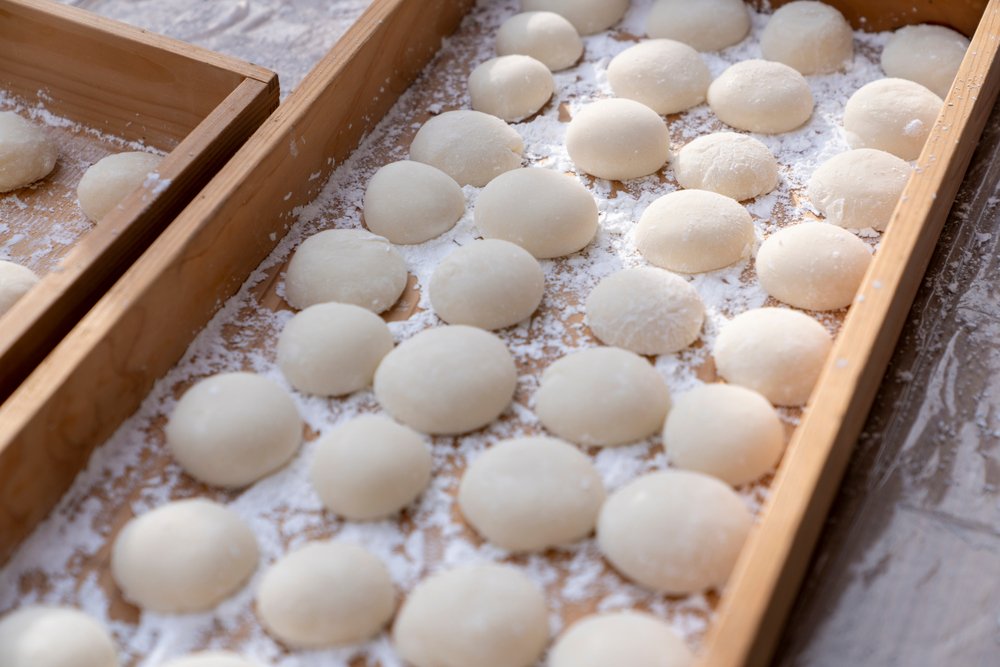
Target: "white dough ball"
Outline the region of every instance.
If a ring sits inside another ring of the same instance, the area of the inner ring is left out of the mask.
[[[755,233],[752,219],[746,208],[727,196],[703,190],[692,190],[674,191],[657,199],[644,211],[636,228],[636,244],[639,251],[647,261],[657,266],[682,273],[698,273],[715,270],[734,264],[749,255],[755,240]]]
[[[887,42],[881,54],[881,66],[887,76],[911,80],[925,86],[941,98],[946,97],[963,60],[970,43],[965,36],[944,26],[922,24],[905,26],[896,31]]]
[[[568,443],[550,437],[525,437],[501,441],[490,447],[469,466],[463,475],[458,494],[458,503],[463,516],[483,537],[501,548],[516,552],[539,551],[577,541],[592,533],[605,494],[602,480],[588,457]]]
[[[567,255],[579,251],[593,239],[598,229],[598,208],[594,196],[572,176],[545,168],[525,168],[511,171],[495,179],[481,193],[474,212],[475,224],[486,237],[504,240],[520,245],[537,258],[549,258]]]
[[[334,302],[348,303],[366,308],[379,314],[395,305],[407,284],[407,268],[404,259],[385,238],[357,229],[330,229],[310,236],[297,248],[289,264],[285,279],[285,296],[289,304],[296,309],[303,309],[319,303]]]
[[[392,631],[395,648],[404,661],[416,667],[531,667],[540,659],[549,638],[548,622],[545,598],[536,585],[517,569],[508,565],[484,564],[456,568],[433,575],[418,584],[408,596],[397,617]]]
[[[764,60],[745,60],[729,67],[710,85],[707,96],[708,102],[712,109],[723,122],[738,129],[768,134],[776,134],[791,131],[805,124],[812,115],[814,100],[807,81],[798,71],[781,63]]]
[[[143,185],[150,173],[155,171],[163,158],[159,156],[144,152],[125,152],[107,156],[88,168],[79,182],[77,193],[80,206],[85,215],[92,221],[100,221],[131,193]]]
[[[539,263],[528,251],[513,243],[497,239],[475,240],[453,251],[436,267],[429,284],[429,297],[435,313],[447,323],[468,325],[490,330],[501,329],[518,323],[530,317],[541,303],[544,291],[544,273]]]
[[[629,0],[521,0],[522,11],[548,11],[562,15],[570,21],[581,35],[589,35],[608,29],[620,21],[629,7]]]
[[[849,98],[845,107],[843,122],[848,144],[853,148],[873,148],[886,151],[908,161],[917,159],[929,135],[943,104],[943,100],[922,85],[905,79],[895,78],[884,78],[864,85]]]
[[[583,53],[583,43],[575,27],[564,17],[555,12],[523,12],[509,18],[499,28],[496,38],[496,51],[499,56],[518,54],[530,56],[545,64],[551,71],[559,71],[573,66],[579,61]]]
[[[602,99],[582,107],[570,122],[566,134],[566,148],[571,158],[579,169],[596,177],[622,181],[649,175],[659,171],[669,158],[669,134],[666,121],[646,105],[627,99]]]
[[[58,156],[58,149],[56,144],[44,130],[14,112],[0,112],[0,192],[6,192],[26,186],[45,177],[54,169]]]
[[[830,5],[814,0],[796,0],[778,8],[769,20],[760,38],[761,51],[765,59],[784,63],[804,74],[824,74],[843,70],[853,59],[853,35],[851,27],[840,11]]]
[[[717,132],[698,137],[685,145],[673,156],[672,164],[677,182],[682,188],[708,190],[741,201],[754,198],[772,191],[777,186],[779,178],[778,163],[769,149],[760,141],[747,135],[731,132]]]
[[[645,359],[629,351],[611,347],[603,347],[582,350],[564,356],[545,369],[535,396],[535,412],[544,427],[562,438],[582,445],[611,446],[627,444],[650,436],[660,430],[670,406],[670,393],[662,377]]]
[[[807,185],[808,197],[828,222],[850,229],[872,228],[881,231],[885,231],[911,173],[911,168],[907,162],[896,156],[881,150],[862,148],[847,151],[832,158],[815,170]]]
[[[762,394],[776,406],[802,406],[808,400],[832,346],[831,336],[821,324],[804,313],[784,308],[759,308],[742,313],[724,325],[717,339],[712,353],[718,373],[728,382],[746,387]]]
[[[641,42],[616,55],[611,61],[607,69],[608,81],[615,95],[640,102],[662,115],[680,112],[704,102],[707,90],[711,80],[709,69],[695,49],[681,42],[667,39],[655,39]]]
[[[125,598],[146,610],[167,613],[206,612],[237,591],[257,568],[258,550],[255,535],[237,514],[223,505],[200,498],[171,502],[131,519],[114,540],[111,556],[111,574]]]
[[[457,110],[446,112],[429,119],[416,133],[410,147],[410,159],[436,167],[450,176],[461,185],[484,186],[501,173],[520,167],[524,145],[521,136],[504,121],[492,115],[472,110]]]
[[[537,113],[551,98],[556,86],[550,70],[545,64],[532,57],[523,55],[507,55],[491,59],[477,66],[469,76],[468,87],[473,109],[496,116],[506,121],[514,122],[523,120]]]
[[[253,373],[236,372],[218,374],[200,381],[185,392],[174,408],[164,430],[167,446],[176,460],[189,475],[207,484],[234,488],[248,485],[285,465],[297,452],[302,440],[302,422],[295,404],[287,392],[269,379]]]
[[[238,654],[226,651],[206,651],[188,655],[165,663],[162,667],[258,667],[258,663],[249,660]]]
[[[0,259],[0,317],[13,307],[15,303],[34,287],[41,280],[32,270],[13,262]]]
[[[118,667],[119,662],[116,648],[107,630],[91,617],[75,608],[54,606],[28,606],[13,611],[0,618],[0,664],[4,667]]]
[[[418,244],[434,238],[452,229],[465,212],[465,199],[460,186],[449,175],[434,167],[420,162],[406,160],[386,164],[376,172],[369,182],[364,195],[364,221],[369,230],[397,244]]]
[[[647,19],[647,33],[649,37],[674,39],[688,44],[700,51],[718,51],[738,43],[745,38],[751,27],[750,15],[745,2],[741,0],[657,0],[651,9]]]
[[[683,641],[666,622],[650,614],[631,611],[592,614],[574,623],[560,635],[550,651],[547,667],[693,667],[695,658]]]
[[[397,420],[427,434],[452,435],[472,431],[487,425],[499,416],[510,404],[517,382],[517,373],[513,358],[504,343],[494,335],[476,327],[456,325],[426,329],[402,343],[386,356],[376,372],[374,383],[375,396],[382,407]]]

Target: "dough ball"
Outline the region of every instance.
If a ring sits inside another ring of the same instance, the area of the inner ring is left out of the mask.
[[[303,309],[319,303],[339,302],[357,305],[379,314],[396,304],[407,283],[407,269],[405,261],[386,239],[363,230],[351,229],[333,229],[319,232],[306,239],[296,250],[289,264],[285,279],[285,296],[289,304],[296,309]]]
[[[626,577],[653,591],[673,595],[698,593],[710,588],[721,589],[727,580],[753,523],[753,518],[738,495],[723,482],[696,472],[668,470],[643,475],[610,496],[603,507],[598,520],[597,535],[598,546],[609,562]]]
[[[588,457],[568,443],[550,437],[525,437],[501,441],[488,449],[474,461],[464,474],[459,488],[458,501],[462,514],[483,537],[501,548],[516,552],[539,551],[577,541],[592,533],[605,494],[602,480]]]
[[[169,451],[189,475],[207,484],[234,488],[248,485],[285,465],[296,454],[302,439],[302,422],[295,404],[287,392],[269,379],[253,373],[238,372],[215,375],[200,381],[185,392],[175,407],[164,430]]]
[[[749,255],[755,240],[755,233],[752,219],[746,208],[727,196],[702,190],[682,190],[669,193],[657,199],[644,211],[636,228],[636,245],[643,257],[656,266],[684,273],[698,273],[715,270],[734,264]]]
[[[896,78],[885,78],[868,83],[855,92],[849,99],[844,110],[844,127],[848,144],[853,148],[873,148],[886,151],[908,161],[917,160],[943,105],[943,100],[922,85],[908,80]]]
[[[468,85],[473,109],[496,116],[506,121],[513,122],[523,120],[537,113],[551,98],[555,88],[554,80],[548,66],[532,57],[523,55],[508,55],[491,59],[477,66],[469,76]]]
[[[481,192],[474,211],[475,224],[486,237],[500,239],[520,245],[537,258],[549,258],[567,255],[581,250],[594,238],[598,227],[598,208],[594,196],[572,176],[544,168],[524,168],[509,172],[496,179]]]
[[[86,216],[93,221],[100,221],[131,193],[143,185],[150,173],[156,171],[163,157],[144,152],[125,152],[110,155],[100,160],[87,169],[80,181],[77,190],[80,207]]]
[[[11,261],[0,260],[0,317],[13,307],[15,303],[36,285],[41,280],[32,270]]]
[[[188,655],[165,663],[162,667],[258,667],[258,663],[253,662],[238,654],[226,651],[206,651]]]
[[[277,363],[283,374],[292,386],[305,393],[326,396],[341,396],[369,386],[382,359],[393,348],[394,340],[388,326],[379,316],[364,308],[350,304],[332,303],[320,303],[309,307],[292,317],[281,332],[277,345]]]
[[[583,53],[583,43],[575,27],[565,18],[555,12],[524,12],[513,16],[505,21],[498,30],[496,40],[496,51],[499,56],[518,54],[530,56],[545,64],[551,71],[558,71],[572,67],[579,61]]]
[[[429,447],[418,433],[383,416],[363,415],[336,427],[318,440],[310,474],[312,485],[328,510],[349,520],[360,521],[380,519],[394,514],[415,500],[427,486],[431,477],[432,459]]]
[[[531,580],[514,567],[494,563],[456,568],[433,575],[415,586],[400,610],[393,629],[394,645],[402,659],[415,667],[530,667],[540,659],[549,637],[546,603],[542,593]]]
[[[765,59],[783,63],[805,74],[825,74],[842,70],[853,61],[853,35],[851,27],[842,14],[833,6],[813,0],[796,0],[778,8],[771,17],[760,37],[761,52]]]
[[[848,151],[835,156],[816,169],[807,185],[808,197],[828,222],[851,229],[873,228],[880,231],[885,231],[912,170],[906,161],[882,150],[861,148]]]
[[[896,31],[887,42],[881,54],[881,66],[887,76],[911,80],[923,85],[942,98],[947,96],[970,43],[968,39],[954,30],[938,25],[921,24],[905,26]]]
[[[647,21],[647,33],[649,37],[674,39],[686,43],[700,51],[718,51],[738,43],[744,39],[750,30],[751,22],[746,3],[742,0],[699,0],[695,2],[688,0],[657,0],[650,10]]]
[[[644,355],[655,355],[676,352],[689,346],[699,337],[704,318],[704,305],[696,290],[683,278],[662,269],[651,267],[642,267],[623,270],[604,278],[591,292],[586,301],[586,321],[596,337],[608,345],[619,347]]]
[[[596,177],[622,181],[656,173],[666,163],[669,156],[669,135],[666,122],[653,110],[641,103],[626,99],[602,99],[584,106],[569,123],[566,136],[566,148],[571,158],[579,169]]]
[[[361,643],[377,635],[392,617],[395,607],[395,593],[390,574],[381,560],[362,547],[350,543],[338,542],[311,542],[283,556],[264,573],[257,592],[257,611],[259,619],[268,632],[290,648],[303,649],[321,648]]]
[[[708,68],[696,50],[684,43],[668,39],[655,39],[641,42],[620,53],[612,59],[607,69],[607,78],[616,96],[637,101],[648,106],[659,114],[664,115],[680,112],[704,102],[711,76]]]
[[[704,473],[720,479],[734,487],[757,480],[776,466],[784,450],[784,429],[776,412],[766,398],[756,392],[737,385],[717,384],[705,384],[689,391],[677,398],[666,420],[663,433],[664,445],[671,464],[678,468]]]
[[[171,502],[134,518],[125,525],[115,540],[111,555],[111,574],[126,599],[147,610],[165,613],[183,613],[208,611],[238,590],[257,568],[258,548],[253,532],[236,513],[222,505],[202,498],[194,498]]]
[[[435,269],[429,285],[429,297],[435,313],[447,323],[468,325],[490,330],[499,329],[513,325],[530,317],[542,301],[544,289],[544,274],[538,262],[528,251],[513,243],[497,239],[487,239],[474,241],[453,251]]]
[[[544,372],[535,399],[535,411],[543,426],[560,437],[582,445],[605,446],[622,445],[646,438],[660,430],[670,405],[670,393],[662,377],[645,359],[629,351],[611,347],[587,349],[569,354],[550,365]]]
[[[46,131],[14,112],[0,112],[0,192],[6,192],[26,186],[45,177],[54,169],[58,156],[57,144],[47,135]]]
[[[846,229],[828,224],[812,222],[798,224],[779,230],[764,241],[759,250],[756,260],[756,268],[762,288],[775,299],[798,308],[817,311],[834,310],[846,307],[852,303],[871,260],[871,252],[867,244]]]
[[[712,353],[718,373],[727,381],[759,392],[775,405],[801,406],[806,403],[832,346],[831,336],[821,324],[804,313],[782,308],[759,308],[742,313],[723,326]]]
[[[472,110],[457,110],[443,113],[428,120],[417,132],[410,146],[410,159],[436,167],[450,176],[461,185],[484,186],[501,173],[520,167],[524,144],[519,134],[502,120],[492,115]]]
[[[592,34],[608,29],[618,23],[624,16],[629,7],[629,0],[521,0],[521,6],[523,11],[548,11],[562,15],[570,21],[582,36]]]
[[[776,134],[790,131],[798,128],[808,121],[812,114],[814,102],[808,83],[798,71],[781,63],[763,60],[745,60],[729,67],[710,85],[707,96],[708,102],[712,109],[723,122],[738,129],[768,134]]]
[[[418,162],[406,160],[388,164],[380,168],[369,182],[364,195],[364,219],[368,229],[396,244],[418,244],[434,238],[452,229],[465,212],[465,199],[460,186],[447,174],[432,166]]]
[[[513,358],[504,343],[494,335],[475,327],[456,325],[437,327],[424,330],[402,343],[386,356],[376,372],[374,383],[375,396],[382,407],[396,419],[424,433],[446,435],[454,435],[479,429],[496,419],[510,404],[517,382],[517,373]]]
[[[677,182],[682,188],[706,190],[721,194],[738,201],[751,199],[770,192],[777,186],[779,178],[777,161],[769,149],[760,141],[747,135],[730,132],[717,132],[696,138],[680,149],[675,155],[672,162]]]
[[[95,620],[79,610],[69,607],[47,606],[29,606],[11,612],[0,618],[0,664],[4,667],[118,667],[119,662],[115,646],[108,632]]]
[[[611,665],[633,667],[693,667],[695,657],[683,642],[667,623],[650,614],[629,611],[590,615],[576,622],[563,632],[550,651],[548,667],[607,667]]]

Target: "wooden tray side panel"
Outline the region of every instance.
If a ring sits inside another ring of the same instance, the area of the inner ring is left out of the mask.
[[[975,32],[987,3],[987,0],[898,0],[823,0],[838,8],[856,29],[874,32],[896,29],[905,25],[920,23],[929,23],[949,26],[968,36],[972,36]],[[792,0],[772,0],[771,5],[776,8]],[[757,2],[758,7],[764,3]]]

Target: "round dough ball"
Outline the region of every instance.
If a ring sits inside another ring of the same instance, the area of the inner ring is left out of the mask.
[[[562,15],[570,21],[582,36],[592,34],[608,29],[618,23],[624,16],[629,7],[629,0],[521,0],[521,6],[523,11],[548,11]]]
[[[435,313],[447,323],[468,325],[490,330],[499,329],[513,325],[530,317],[541,303],[544,291],[544,273],[539,263],[528,251],[513,243],[497,239],[475,240],[453,251],[435,269],[429,284],[429,297]]]
[[[846,307],[852,303],[872,258],[869,246],[849,231],[833,225],[816,222],[798,224],[779,230],[764,241],[759,250],[756,260],[756,268],[762,288],[775,299],[798,308],[817,311],[834,310]]]
[[[923,85],[942,98],[947,96],[970,43],[965,36],[944,26],[921,24],[905,26],[896,31],[887,42],[881,54],[881,66],[887,76],[911,80]]]
[[[434,238],[452,229],[465,212],[465,199],[460,186],[449,175],[434,167],[420,162],[405,160],[388,164],[380,168],[369,182],[364,195],[364,219],[368,229],[396,244],[418,244]]]
[[[560,437],[582,445],[605,446],[622,445],[646,438],[660,430],[670,406],[670,393],[662,377],[645,359],[629,351],[611,347],[586,349],[566,355],[552,364],[544,371],[535,398],[535,411],[543,426]]]
[[[418,584],[410,594],[399,612],[393,628],[393,638],[396,650],[407,663],[417,667],[531,667],[540,659],[549,637],[546,603],[542,593],[531,580],[514,567],[494,563],[456,568],[433,575]]]
[[[226,651],[206,651],[188,655],[165,663],[162,667],[258,667],[258,663],[253,662],[238,654]]]
[[[80,181],[77,190],[80,207],[86,216],[93,221],[100,221],[131,193],[143,185],[150,173],[156,171],[163,157],[144,152],[123,152],[105,157],[87,169]]]
[[[363,415],[335,428],[318,440],[310,474],[311,483],[327,508],[332,512],[354,521],[376,520],[392,515],[415,500],[427,486],[431,478],[432,460],[430,449],[418,433],[387,418],[376,415]]]
[[[556,12],[523,12],[509,18],[499,28],[496,39],[496,51],[499,56],[518,54],[530,56],[545,64],[551,71],[559,71],[573,66],[579,61],[583,53],[583,43],[575,27],[565,18]]]
[[[111,574],[125,598],[146,610],[167,613],[206,612],[237,591],[257,568],[258,548],[253,532],[236,513],[222,505],[202,498],[194,498],[171,502],[132,519],[123,528],[113,543],[111,558]]]
[[[555,88],[554,80],[548,66],[532,57],[523,55],[508,55],[491,59],[477,66],[469,75],[468,86],[473,109],[496,116],[510,122],[521,121],[537,113],[551,98]]]
[[[14,112],[0,112],[0,192],[8,192],[31,184],[45,177],[54,169],[58,156],[57,144],[47,135],[46,131]]]
[[[686,43],[700,51],[718,51],[741,42],[749,32],[751,24],[749,12],[744,0],[699,0],[695,2],[688,0],[658,0],[652,7],[647,19],[647,36],[654,38],[668,38]]]
[[[306,308],[291,318],[280,334],[277,345],[277,363],[283,374],[292,386],[305,393],[326,396],[341,396],[369,386],[382,359],[393,348],[394,339],[386,323],[377,315],[366,309],[351,304],[323,303]]]
[[[189,475],[207,484],[234,488],[248,485],[284,466],[296,453],[301,443],[303,425],[294,401],[285,390],[267,378],[253,373],[236,372],[218,374],[202,380],[187,390],[177,403],[164,429],[167,446],[176,460]]]
[[[737,385],[717,384],[704,384],[678,397],[666,419],[663,434],[664,446],[672,466],[708,474],[735,486],[755,481],[774,468],[784,451],[784,430],[778,415],[766,398],[756,392]]]
[[[475,327],[456,325],[437,327],[424,330],[402,343],[386,356],[376,372],[374,383],[375,396],[382,407],[394,418],[424,433],[444,435],[454,435],[479,429],[496,419],[510,404],[517,382],[517,373],[513,358],[504,343],[494,335]]]
[[[752,219],[746,208],[727,196],[702,190],[682,190],[669,193],[657,199],[644,211],[636,228],[636,245],[643,257],[656,266],[684,273],[699,273],[724,268],[748,256],[756,239]]]
[[[385,238],[357,229],[333,229],[319,232],[306,239],[296,250],[290,261],[285,279],[285,296],[289,304],[296,309],[303,309],[319,303],[339,302],[357,305],[379,314],[396,304],[407,283],[407,268],[404,259]]]
[[[659,268],[643,267],[623,270],[603,278],[586,299],[586,321],[596,337],[606,344],[619,347],[644,355],[655,355],[676,352],[689,346],[699,337],[704,319],[704,305],[696,290],[683,278]]]
[[[683,642],[667,623],[650,614],[629,611],[590,615],[576,622],[560,635],[550,652],[548,667],[607,667],[611,665],[633,667],[693,667],[695,657]]]
[[[11,612],[0,618],[0,664],[4,667],[118,667],[119,662],[115,646],[108,632],[95,620],[79,610],[69,607],[47,606],[29,606]]]
[[[896,156],[881,150],[861,148],[844,152],[832,158],[815,170],[807,185],[808,197],[828,222],[851,229],[872,228],[881,231],[885,231],[912,170],[908,163]]]
[[[742,313],[724,325],[717,339],[712,353],[718,373],[728,382],[749,388],[762,394],[775,405],[800,406],[806,404],[832,346],[831,336],[821,324],[804,313],[782,308],[759,308]]]
[[[765,59],[784,63],[804,74],[824,74],[842,70],[853,61],[853,35],[851,27],[842,14],[833,6],[814,0],[796,0],[778,8],[771,17],[760,37],[761,51]]]
[[[337,542],[311,542],[281,557],[263,575],[257,593],[257,611],[259,619],[268,632],[291,648],[312,649],[362,643],[377,635],[392,617],[395,607],[395,593],[390,574],[381,560],[362,547],[351,543]]]
[[[410,147],[410,159],[436,167],[450,176],[461,185],[484,186],[501,173],[520,167],[524,144],[520,135],[502,120],[492,115],[472,110],[457,110],[446,112],[429,119],[416,133]]]
[[[813,110],[814,100],[807,81],[798,71],[781,63],[763,60],[745,60],[729,67],[710,85],[707,96],[708,102],[712,109],[723,122],[738,129],[768,134],[776,134],[790,131],[800,127],[810,119]]]
[[[610,496],[603,507],[598,520],[597,535],[598,546],[609,562],[626,577],[653,591],[673,595],[698,593],[710,588],[721,589],[727,580],[753,523],[753,518],[738,495],[723,482],[696,472],[668,470],[643,475]]]
[[[853,94],[845,106],[843,123],[848,144],[853,148],[873,148],[886,151],[908,161],[917,159],[929,135],[943,104],[943,100],[922,85],[908,80],[896,78],[885,78],[868,83]]]
[[[566,134],[566,148],[571,158],[580,170],[597,177],[622,181],[649,175],[659,171],[669,158],[669,134],[666,121],[646,105],[627,99],[602,99],[584,106],[570,122]]]
[[[551,258],[571,254],[584,248],[594,237],[598,228],[598,208],[594,196],[572,176],[544,168],[524,168],[509,172],[492,181],[481,193],[474,212],[475,224],[486,237],[500,239],[517,244],[538,258]]]
[[[707,190],[724,195],[738,201],[751,199],[770,192],[777,186],[779,178],[778,163],[769,149],[760,141],[747,135],[730,132],[717,132],[696,138],[680,149],[674,156],[672,162],[677,182],[682,188]]]
[[[708,68],[696,50],[684,43],[668,39],[657,39],[641,42],[620,53],[612,59],[607,69],[607,78],[616,96],[637,101],[648,106],[659,114],[664,115],[680,112],[704,102],[711,76]]]
[[[0,317],[13,307],[15,303],[36,285],[41,280],[32,270],[11,261],[0,260]]]
[[[578,541],[593,531],[605,494],[602,480],[588,457],[568,443],[550,437],[525,437],[501,441],[488,449],[466,469],[459,488],[458,501],[462,514],[478,533],[495,545],[514,552],[538,551]]]

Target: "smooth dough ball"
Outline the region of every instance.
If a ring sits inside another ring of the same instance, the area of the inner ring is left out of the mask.
[[[296,250],[289,264],[285,279],[285,296],[289,304],[296,309],[303,309],[319,303],[334,302],[353,304],[380,313],[392,307],[400,297],[407,283],[407,268],[404,259],[385,238],[357,229],[333,229],[319,232],[306,239]]]
[[[277,343],[277,363],[283,374],[292,386],[305,393],[326,396],[345,395],[370,385],[376,369],[384,356],[394,347],[393,337],[387,325],[379,316],[364,308],[350,304],[323,303],[309,307],[292,317],[283,328]]]
[[[484,186],[501,173],[520,167],[524,145],[520,135],[502,120],[492,115],[472,110],[457,110],[443,113],[428,120],[416,133],[410,147],[410,159],[434,166],[450,176],[461,185]]]
[[[207,484],[232,488],[245,486],[277,470],[293,457],[301,443],[303,425],[294,401],[284,389],[265,377],[253,373],[238,372],[218,374],[200,381],[185,392],[174,408],[164,430],[169,451],[189,475]]]
[[[749,32],[751,24],[749,12],[744,0],[699,0],[695,2],[688,0],[658,0],[651,9],[647,21],[647,33],[649,37],[674,39],[688,44],[700,51],[718,51],[742,41]]]
[[[459,488],[458,501],[461,512],[478,533],[495,545],[514,552],[539,551],[577,541],[592,533],[605,494],[602,480],[588,457],[568,443],[550,437],[526,437],[501,441],[488,449],[466,469]]]
[[[881,231],[885,231],[911,173],[911,168],[907,162],[896,156],[881,150],[861,148],[844,152],[832,158],[817,168],[808,182],[807,191],[810,200],[828,222],[850,229],[872,228]]]
[[[689,391],[677,398],[667,417],[663,433],[664,446],[671,464],[678,468],[704,473],[720,479],[731,485],[738,486],[756,480],[774,468],[784,451],[784,430],[778,415],[767,399],[757,392],[737,385],[717,384],[705,384]]]
[[[749,255],[755,240],[755,233],[752,219],[746,208],[727,196],[702,190],[682,190],[669,193],[657,199],[644,211],[636,228],[636,244],[639,251],[647,261],[657,266],[682,273],[698,273],[715,270],[734,264]]]
[[[670,393],[662,377],[645,359],[629,351],[611,347],[587,349],[569,354],[554,362],[544,371],[535,398],[535,411],[543,426],[560,437],[582,445],[603,446],[622,445],[646,438],[660,430],[670,405]]]
[[[4,260],[0,260],[0,317],[12,308],[14,304],[36,285],[41,280],[32,270],[13,262]]]
[[[804,313],[782,308],[759,308],[742,313],[724,325],[717,339],[712,353],[718,373],[728,382],[746,387],[762,394],[775,405],[788,406],[802,406],[807,402],[832,346],[831,336],[821,324]]]
[[[738,129],[768,134],[776,134],[791,131],[805,124],[812,115],[814,100],[807,81],[798,71],[781,63],[763,60],[745,60],[729,67],[710,85],[707,96],[708,102],[712,109],[723,122]]]
[[[431,478],[432,460],[430,449],[420,434],[385,417],[376,415],[363,415],[337,427],[318,439],[310,473],[311,483],[327,508],[332,512],[354,521],[376,520],[393,515],[416,499],[427,486]]]
[[[258,663],[249,660],[238,654],[226,651],[206,651],[188,655],[165,663],[162,667],[258,667]]]
[[[167,613],[206,612],[237,591],[257,568],[258,550],[255,535],[236,513],[222,505],[202,498],[194,498],[171,502],[134,518],[127,523],[116,538],[111,552],[111,574],[125,598],[146,610]]]
[[[119,663],[116,648],[108,632],[95,620],[86,614],[74,608],[53,606],[30,606],[13,611],[0,618],[0,664],[4,667],[118,667]]]
[[[468,325],[490,330],[499,329],[513,325],[530,317],[541,303],[544,291],[544,273],[539,263],[528,251],[513,243],[497,239],[475,240],[453,251],[435,269],[429,284],[429,297],[435,313],[447,323]]]
[[[943,104],[943,100],[922,85],[908,80],[896,78],[884,78],[867,84],[858,90],[849,98],[844,110],[844,127],[848,144],[853,148],[873,148],[886,151],[908,161],[917,159],[929,135]]]
[[[420,162],[406,160],[386,164],[377,171],[369,182],[364,195],[364,220],[368,229],[396,244],[418,244],[434,238],[452,229],[465,212],[465,199],[460,186],[449,175],[434,167]]]
[[[375,396],[382,407],[397,420],[427,434],[454,435],[479,429],[496,419],[510,404],[517,382],[517,373],[513,358],[504,343],[494,335],[475,327],[456,325],[436,327],[424,330],[402,343],[386,356],[376,372],[374,383]]]
[[[544,168],[524,168],[509,172],[492,181],[481,193],[474,212],[475,224],[486,237],[500,239],[517,244],[538,258],[549,258],[567,255],[579,251],[593,240],[598,228],[598,208],[594,196],[572,176]]]
[[[970,43],[965,36],[944,26],[921,24],[902,27],[890,37],[881,54],[881,66],[887,76],[911,80],[925,86],[941,98],[946,97],[963,60]]]
[[[576,622],[560,635],[551,650],[547,667],[607,667],[611,666],[634,667],[693,667],[694,656],[684,643],[667,623],[649,614],[630,611],[590,615]]]
[[[549,638],[546,602],[542,593],[534,583],[514,567],[494,564],[461,567],[436,574],[419,583],[408,596],[398,615],[393,628],[393,638],[396,650],[406,662],[416,667],[531,667],[540,659]]]
[[[532,57],[523,55],[507,55],[491,59],[477,66],[469,76],[468,85],[473,109],[496,116],[506,121],[514,122],[523,120],[537,113],[551,98],[556,86],[550,70],[545,64]]]
[[[77,193],[80,206],[85,215],[92,221],[99,221],[109,213],[132,192],[142,186],[150,173],[155,171],[162,160],[161,156],[143,152],[126,152],[107,156],[88,168],[79,182]]]
[[[602,99],[582,107],[570,122],[566,134],[566,148],[571,158],[579,169],[596,177],[622,181],[649,175],[659,171],[669,158],[669,134],[666,121],[646,105],[627,99]]]
[[[682,188],[707,190],[741,201],[754,198],[772,191],[777,186],[779,178],[778,163],[769,149],[760,141],[747,135],[730,132],[717,132],[696,138],[680,149],[673,158],[672,163],[677,182]]]
[[[784,63],[804,74],[823,74],[843,70],[853,59],[853,35],[851,27],[842,14],[833,6],[813,0],[796,0],[778,8],[771,17],[760,37],[761,51],[765,59]]]
[[[684,279],[660,268],[642,267],[623,270],[602,279],[586,299],[586,322],[595,335],[605,344],[622,348],[644,355],[655,355],[676,352],[689,346],[699,337],[704,319],[704,305],[696,290]]]
[[[582,36],[592,34],[608,29],[618,23],[624,16],[630,4],[629,0],[521,0],[521,6],[523,11],[548,11],[562,15],[570,21]]]
[[[668,39],[657,39],[641,42],[623,51],[612,59],[607,69],[607,78],[616,96],[637,101],[648,106],[659,114],[664,115],[680,112],[704,102],[711,79],[710,71],[696,50],[684,43]]]
[[[783,228],[766,239],[759,249],[756,261],[756,268],[762,288],[775,299],[798,308],[817,311],[834,310],[846,307],[852,303],[872,258],[869,246],[852,233],[840,227],[818,222],[809,222]]]
[[[530,56],[545,64],[551,71],[559,71],[573,66],[579,61],[583,53],[583,43],[575,27],[564,17],[555,12],[523,12],[509,18],[499,28],[496,39],[496,51],[499,56],[518,54]]]
[[[721,589],[727,580],[753,523],[753,518],[738,495],[723,482],[700,473],[677,470],[669,470],[643,475],[610,496],[603,507],[598,520],[597,535],[598,546],[611,564],[626,577],[653,591],[674,595],[697,593],[710,588]]]
[[[54,169],[58,156],[58,149],[56,143],[48,137],[46,131],[14,112],[0,112],[0,192],[6,192],[26,186],[47,176]]]

